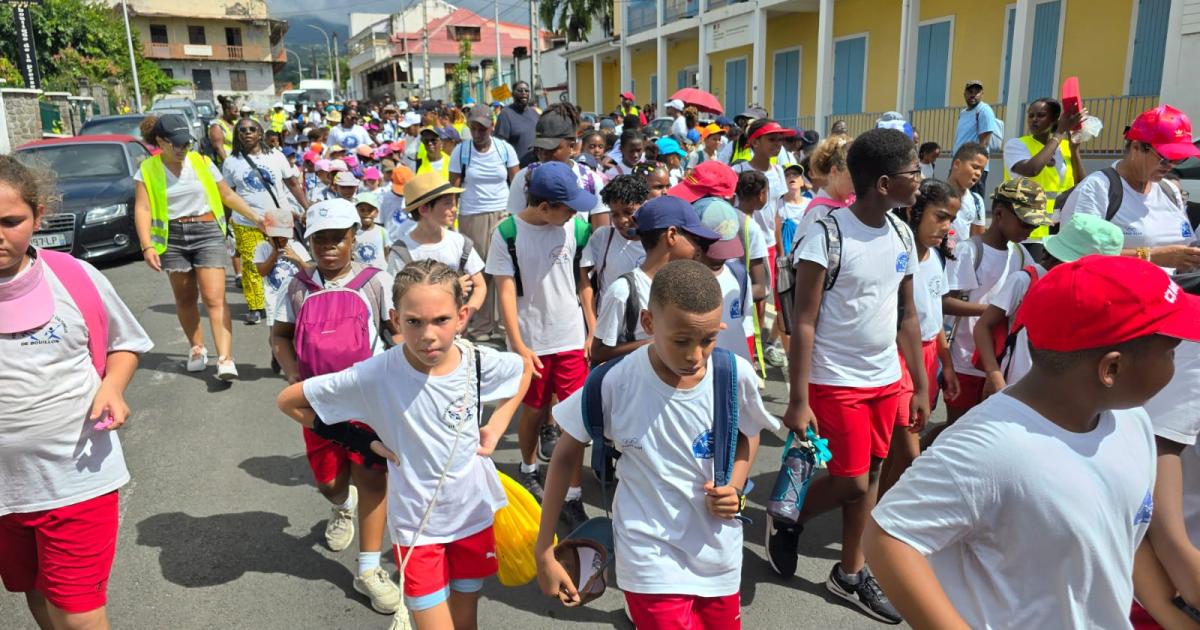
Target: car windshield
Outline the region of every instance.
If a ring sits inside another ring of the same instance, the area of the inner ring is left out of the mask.
[[[202,117],[212,117],[216,115],[214,106],[210,103],[205,102],[201,102],[196,104],[197,109]]]
[[[88,121],[81,130],[81,135],[114,134],[128,135],[136,137],[140,136],[139,126],[143,118],[139,117],[115,117],[95,119]]]
[[[15,154],[21,162],[31,166],[47,168],[60,180],[92,178],[120,178],[129,176],[129,168],[123,147],[119,144],[110,143],[78,144],[66,143],[19,150]]]

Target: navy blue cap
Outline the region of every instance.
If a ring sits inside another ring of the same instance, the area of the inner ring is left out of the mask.
[[[296,153],[296,149],[291,146],[286,146],[281,150],[285,157],[293,157]]]
[[[439,129],[438,132],[439,137],[444,140],[452,140],[457,142],[461,142],[462,138],[457,129],[452,126],[448,125]]]
[[[575,174],[565,163],[559,162],[540,163],[536,168],[531,169],[532,174],[528,183],[528,193],[538,199],[552,203],[563,203],[577,212],[591,212],[598,204],[597,196],[581,187]]]
[[[699,238],[711,241],[721,240],[721,235],[702,224],[698,214],[692,205],[680,198],[668,194],[646,201],[635,214],[634,219],[639,233],[675,227]]]
[[[715,121],[716,124],[720,126],[732,126],[735,124],[733,120],[726,116],[719,116]]]

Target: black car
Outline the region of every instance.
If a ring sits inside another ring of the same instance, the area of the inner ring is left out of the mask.
[[[62,198],[56,210],[42,217],[40,227],[33,236],[31,245],[70,253],[80,259],[94,261],[117,258],[138,253],[140,249],[133,221],[135,187],[132,174],[151,153],[138,139],[128,135],[89,135],[36,141],[23,145],[14,152],[14,156],[23,163],[38,168],[47,168],[56,178],[56,191]]]
[[[140,133],[139,126],[148,114],[142,113],[93,117],[85,122],[79,131],[79,136],[92,135],[107,135],[112,134],[139,137]]]

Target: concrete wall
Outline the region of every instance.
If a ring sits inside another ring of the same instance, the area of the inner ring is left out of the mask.
[[[265,108],[277,100],[272,68],[271,64],[241,62],[188,61],[159,61],[160,68],[171,70],[176,80],[192,82],[192,69],[205,69],[211,71],[214,96],[225,95],[248,102],[256,108]],[[233,90],[230,79],[229,70],[241,70],[246,73],[247,83],[247,90]],[[190,86],[175,90],[182,93],[194,93]]]
[[[7,152],[20,146],[25,143],[42,138],[40,111],[38,102],[41,91],[11,88],[2,88],[0,92],[3,102],[3,112],[4,124],[9,147],[0,146],[0,152]]]

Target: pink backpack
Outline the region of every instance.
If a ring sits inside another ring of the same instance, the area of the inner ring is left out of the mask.
[[[309,290],[297,314],[294,337],[295,347],[301,379],[341,371],[372,355],[373,341],[370,334],[372,313],[366,301],[358,292],[380,269],[368,267],[359,272],[345,287],[321,288],[311,276],[318,270],[298,273],[295,277]]]

